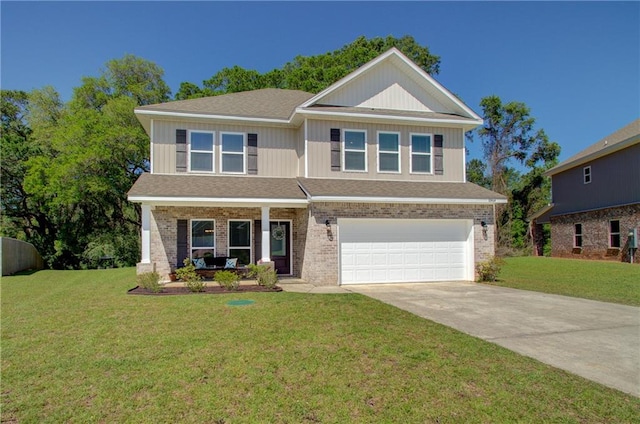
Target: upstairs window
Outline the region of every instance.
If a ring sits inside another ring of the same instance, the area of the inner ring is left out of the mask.
[[[357,130],[344,130],[344,171],[360,171],[364,172],[367,170],[366,161],[366,148],[367,144],[366,139],[366,132]]]
[[[189,131],[189,147],[190,151],[189,156],[189,170],[193,172],[214,172],[214,137],[215,133],[211,132],[193,131]]]
[[[431,134],[411,134],[411,166],[410,173],[432,173],[432,138]]]
[[[192,259],[207,257],[215,257],[215,220],[195,220],[191,220],[191,244],[190,251]]]
[[[591,183],[592,178],[591,171],[591,166],[588,166],[583,168],[583,180],[584,184],[588,184]]]
[[[620,220],[610,220],[609,223],[609,246],[612,248],[621,248],[620,225]]]
[[[579,248],[581,248],[583,244],[582,225],[583,224],[574,224],[574,247]]]
[[[399,133],[378,132],[378,172],[385,172],[400,173],[400,137]]]
[[[245,141],[245,135],[241,133],[221,133],[221,173],[237,173],[241,174],[245,173],[246,154]]]

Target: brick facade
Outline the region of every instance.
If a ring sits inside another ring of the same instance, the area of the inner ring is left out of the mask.
[[[338,203],[312,203],[309,209],[309,217],[306,237],[307,241],[303,255],[302,278],[316,285],[337,285],[339,280],[337,225],[338,218],[377,218],[400,219],[471,219],[474,223],[474,257],[476,263],[487,260],[494,255],[494,223],[492,206],[464,205],[424,205],[392,204]],[[487,229],[484,234],[481,225],[482,220],[487,224]],[[331,229],[328,233],[325,221],[330,220]]]
[[[626,206],[601,209],[593,211],[555,216],[551,216],[551,234],[552,256],[559,257],[609,260],[629,262],[628,241],[628,229],[640,227],[640,204]],[[609,235],[609,220],[620,220],[620,240],[621,248],[610,248]],[[574,224],[582,224],[582,248],[574,247]],[[639,263],[637,257],[634,262]]]
[[[150,236],[151,264],[138,264],[137,273],[156,270],[164,280],[168,280],[168,274],[176,269],[177,263],[177,220],[182,219],[215,219],[215,248],[216,256],[227,256],[228,246],[228,220],[249,220],[253,222],[261,219],[261,208],[242,208],[238,207],[230,208],[208,207],[157,207],[151,211],[150,230]],[[280,209],[272,208],[270,212],[270,220],[288,220],[292,222],[292,237],[293,241],[292,258],[292,273],[298,276],[301,264],[298,255],[301,243],[304,243],[304,233],[305,227],[300,225],[299,215],[306,216],[306,209],[284,208]],[[252,243],[252,259],[254,263],[260,256],[260,252],[256,252]],[[261,234],[255,234],[255,227],[252,223],[252,241]],[[189,232],[187,242],[190,246]],[[302,237],[299,233],[302,229]]]
[[[466,205],[423,205],[344,203],[313,203],[307,209],[275,208],[270,209],[270,220],[290,220],[292,224],[293,247],[292,252],[292,274],[316,285],[337,285],[339,280],[337,222],[338,218],[436,219],[469,219],[474,221],[474,258],[476,263],[487,260],[494,255],[494,223],[492,206]],[[169,272],[174,271],[177,265],[177,219],[215,219],[216,255],[227,255],[228,220],[244,219],[253,221],[262,219],[260,208],[170,207],[157,207],[151,211],[150,232],[151,264],[138,264],[138,273],[155,270],[167,281]],[[260,252],[252,251],[253,261],[259,258]],[[252,225],[252,240],[259,236]],[[481,226],[482,220],[488,225],[484,233]],[[326,225],[327,218],[330,223],[330,231]]]

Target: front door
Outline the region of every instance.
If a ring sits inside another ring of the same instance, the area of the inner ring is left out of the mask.
[[[287,221],[270,221],[270,255],[271,261],[273,261],[278,274],[281,275],[291,275],[291,258],[290,231],[291,223]]]

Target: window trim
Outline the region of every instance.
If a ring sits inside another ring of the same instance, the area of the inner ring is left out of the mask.
[[[401,133],[394,131],[382,131],[378,130],[376,134],[377,144],[377,173],[395,174],[399,174],[402,172],[401,161]],[[397,136],[398,146],[397,152],[391,151],[381,150],[380,145],[380,134],[392,134]],[[380,162],[381,164],[380,155],[381,153],[390,154],[397,154],[397,166],[398,170],[396,171],[380,170]]]
[[[229,219],[227,222],[227,235],[228,239],[227,248],[227,256],[231,257],[230,251],[233,249],[238,250],[240,249],[249,250],[249,261],[248,265],[253,262],[253,246],[254,242],[253,233],[253,224],[252,220],[248,219]],[[244,222],[249,223],[249,244],[248,248],[243,246],[232,246],[231,243],[232,239],[231,234],[231,222]]]
[[[581,223],[574,223],[573,226],[574,226],[573,233],[573,244],[574,248],[582,248],[584,243],[584,233],[583,224]],[[580,226],[580,233],[577,232],[577,226]],[[579,245],[577,242],[577,238],[580,237],[580,241]]]
[[[247,158],[248,154],[247,143],[247,133],[224,131],[220,131],[220,150],[219,148],[220,154],[219,160],[220,164],[220,174],[231,174],[242,175],[247,173]],[[225,152],[223,149],[223,135],[241,135],[243,138],[243,149],[242,153],[238,152]],[[223,171],[223,161],[224,155],[242,155],[243,171],[239,172]]]
[[[610,249],[621,249],[622,247],[622,235],[620,219],[610,219],[608,222],[608,230],[609,238],[608,245]],[[615,221],[619,222],[618,223],[618,232],[616,233],[612,232],[612,229],[611,224]],[[613,246],[612,240],[612,236],[614,236],[615,235],[619,236],[618,237],[618,246]]]
[[[367,130],[359,129],[342,129],[341,133],[342,141],[341,139],[342,147],[342,172],[351,172],[368,173],[368,143]],[[346,152],[353,152],[364,153],[364,170],[352,169],[346,169]],[[364,134],[364,150],[347,149],[346,142],[346,132],[358,132]]]
[[[200,130],[192,130],[188,129],[187,132],[187,147],[188,151],[187,158],[187,171],[195,173],[206,173],[210,174],[216,172],[215,163],[216,137],[216,131]],[[200,153],[210,153],[212,158],[212,167],[211,171],[195,170],[191,169],[191,152]],[[203,133],[212,135],[212,151],[196,150],[192,149],[192,145],[191,138],[192,133]]]
[[[583,184],[590,184],[592,181],[592,170],[590,164],[589,166],[583,167]]]
[[[409,136],[409,146],[410,152],[409,159],[410,173],[413,174],[430,175],[434,175],[434,134],[432,133],[415,133],[411,132]],[[429,136],[430,140],[430,153],[416,152],[413,151],[413,136]],[[430,168],[430,172],[418,171],[413,171],[413,155],[425,156],[429,156]]]
[[[192,261],[193,259],[193,249],[208,249],[213,250],[213,256],[216,257],[216,236],[217,232],[216,225],[216,220],[207,218],[195,218],[189,220],[189,256]],[[194,248],[193,242],[194,238],[193,237],[193,222],[201,222],[206,221],[213,222],[213,229],[214,233],[213,240],[213,247],[207,246],[195,246]]]

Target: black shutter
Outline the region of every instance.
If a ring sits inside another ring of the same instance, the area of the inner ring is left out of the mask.
[[[341,133],[340,129],[331,128],[330,132],[331,148],[331,171],[341,171]]]
[[[261,220],[255,220],[254,223],[254,259],[256,264],[262,257],[262,239]]]
[[[248,136],[248,141],[247,145],[248,147],[247,151],[248,169],[248,174],[258,174],[258,135],[249,133]]]
[[[187,131],[183,129],[176,129],[176,172],[187,172]]]
[[[188,230],[188,220],[177,220],[177,262],[176,267],[179,268],[184,266],[183,262],[185,258],[189,257],[187,238]]]
[[[434,137],[434,175],[443,175],[443,135],[436,134]]]

